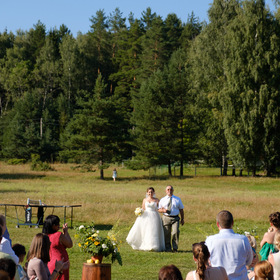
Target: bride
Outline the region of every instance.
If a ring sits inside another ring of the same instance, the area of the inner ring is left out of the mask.
[[[151,187],[147,189],[147,197],[143,199],[142,208],[144,212],[141,216],[137,217],[137,218],[126,239],[126,240],[131,247],[136,250],[153,251],[165,251],[165,246],[164,235],[162,223],[160,216],[157,210],[159,201],[158,199],[154,197],[155,192],[154,188]]]

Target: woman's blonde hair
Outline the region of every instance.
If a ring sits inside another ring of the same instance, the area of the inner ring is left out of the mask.
[[[270,262],[269,263],[266,259],[265,261],[261,261],[256,264],[254,269],[255,275],[255,280],[272,280],[274,279],[273,274],[273,267]]]
[[[280,230],[277,230],[274,236],[274,244],[277,249],[280,250]]]
[[[245,233],[246,237],[247,237],[252,248],[254,248],[256,250],[257,249],[257,245],[255,237],[249,234],[250,233]]]

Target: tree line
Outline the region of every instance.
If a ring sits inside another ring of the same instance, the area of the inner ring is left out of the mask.
[[[102,9],[90,18],[89,31],[85,34],[79,33],[76,39],[65,25],[47,31],[45,25],[40,21],[27,31],[20,30],[15,34],[4,31],[0,35],[0,158],[29,160],[33,154],[39,155],[42,161],[53,161],[98,164],[101,178],[104,170],[110,163],[125,160],[130,168],[146,168],[164,163],[169,166],[169,174],[172,175],[171,164],[180,164],[180,175],[183,176],[183,163],[201,161],[210,165],[223,166],[225,175],[228,162],[242,169],[248,169],[255,175],[258,170],[264,170],[268,176],[276,173],[279,162],[279,113],[280,30],[278,13],[272,14],[261,0],[214,0],[208,12],[209,22],[202,22],[192,13],[184,24],[175,14],[170,14],[164,19],[149,8],[143,11],[140,19],[134,18],[132,12],[126,19],[117,7],[108,17]]]

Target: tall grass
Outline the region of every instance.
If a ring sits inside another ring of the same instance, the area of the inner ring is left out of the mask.
[[[53,166],[56,171],[44,172],[31,171],[29,165],[10,166],[0,162],[0,203],[10,203],[25,204],[27,198],[40,199],[45,203],[51,205],[61,205],[82,204],[81,208],[74,209],[74,226],[93,221],[102,233],[118,222],[118,236],[122,240],[121,249],[123,260],[123,267],[113,263],[112,270],[112,279],[157,279],[157,274],[160,268],[164,265],[173,263],[179,267],[185,277],[188,271],[194,268],[191,251],[191,244],[195,242],[205,240],[206,236],[216,232],[215,217],[220,210],[227,209],[233,213],[235,220],[235,230],[240,232],[256,229],[260,239],[268,227],[268,216],[271,212],[278,211],[279,193],[279,179],[268,178],[203,176],[189,177],[184,179],[163,177],[156,180],[149,180],[149,171],[132,171],[119,167],[117,182],[112,182],[112,168],[105,170],[105,180],[100,180],[98,171],[94,172],[82,172],[72,169],[70,165],[57,164]],[[178,254],[133,251],[126,243],[125,239],[135,220],[134,209],[141,205],[147,188],[151,186],[155,188],[157,197],[165,196],[165,187],[169,184],[174,185],[175,195],[180,196],[184,204],[186,224],[181,229],[179,249]],[[24,244],[28,250],[33,236],[42,229],[24,227],[16,228],[15,211],[11,206],[7,211],[8,219],[8,226],[13,242]],[[73,248],[68,250],[71,264],[70,277],[73,280],[81,279],[82,265],[89,256],[80,252],[74,239],[75,244]],[[63,219],[63,209],[55,209],[54,213]],[[17,209],[20,219],[24,220],[24,209]],[[47,209],[45,216],[52,213],[52,209]],[[73,238],[76,231],[73,228],[70,233]],[[2,206],[1,211],[5,211]]]

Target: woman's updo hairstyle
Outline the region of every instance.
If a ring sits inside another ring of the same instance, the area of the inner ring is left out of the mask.
[[[255,280],[272,280],[274,279],[273,274],[273,267],[269,261],[265,260],[266,261],[261,261],[256,264],[254,269],[255,275]]]
[[[150,188],[147,188],[147,193],[149,190],[153,190],[151,191],[155,192],[155,189],[152,187],[148,187]]]
[[[269,215],[269,219],[270,223],[272,223],[276,228],[280,229],[280,214],[279,212],[275,212]]]
[[[205,242],[199,242],[201,243],[196,243],[192,245],[192,249],[194,258],[197,259],[197,268],[196,272],[198,273],[199,277],[199,279],[203,280],[205,279],[205,275],[206,265],[207,264],[210,257],[210,254],[208,248],[205,244]]]

